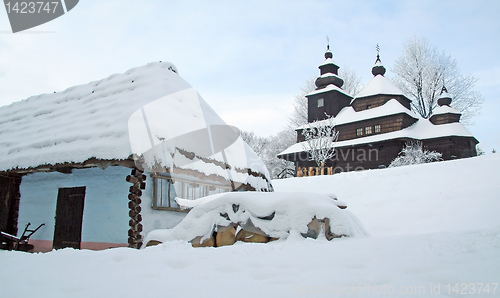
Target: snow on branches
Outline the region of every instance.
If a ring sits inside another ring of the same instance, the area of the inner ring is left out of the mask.
[[[327,115],[328,117],[327,123],[324,125],[312,126],[310,123],[303,129],[302,134],[305,138],[306,144],[303,145],[304,150],[308,152],[310,160],[315,162],[321,169],[321,173],[323,173],[325,162],[335,156],[335,147],[338,137],[339,132],[336,129],[332,117]]]
[[[462,113],[461,122],[467,124],[472,124],[471,118],[479,113],[481,106],[484,101],[483,96],[478,92],[473,90],[478,79],[471,75],[462,73],[459,68],[456,60],[430,43],[424,38],[413,37],[407,40],[404,45],[404,49],[402,54],[395,62],[394,71],[396,75],[394,82],[412,101],[412,110],[425,118],[431,117],[437,105],[437,102],[444,84],[453,98],[452,107],[456,109]]]
[[[396,167],[400,166],[417,164],[428,163],[440,160],[442,155],[441,153],[434,151],[429,151],[422,148],[422,143],[418,141],[411,142],[407,142],[402,150],[399,155],[399,156],[394,159],[388,167]]]

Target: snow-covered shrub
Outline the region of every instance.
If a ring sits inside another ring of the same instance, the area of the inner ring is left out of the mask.
[[[399,155],[399,156],[394,159],[388,167],[394,167],[408,165],[427,163],[437,161],[441,159],[442,154],[438,152],[434,151],[429,151],[422,148],[422,143],[418,141],[413,142],[407,142],[402,150]]]

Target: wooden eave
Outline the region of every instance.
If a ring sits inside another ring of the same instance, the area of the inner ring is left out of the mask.
[[[130,157],[127,159],[110,159],[112,160],[104,159],[90,158],[83,162],[77,163],[72,162],[58,163],[53,165],[49,164],[40,165],[35,167],[23,168],[14,168],[0,172],[1,173],[11,174],[11,173],[24,175],[33,173],[42,172],[53,172],[70,173],[74,169],[92,168],[97,167],[104,169],[110,166],[122,166],[130,168],[135,168],[135,164],[133,159]]]

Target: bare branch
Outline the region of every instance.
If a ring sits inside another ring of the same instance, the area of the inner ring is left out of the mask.
[[[335,155],[335,147],[338,137],[338,131],[336,131],[334,122],[333,121],[333,117],[326,115],[329,117],[325,120],[323,120],[321,124],[313,125],[315,124],[309,124],[303,129],[302,134],[304,135],[307,146],[303,146],[304,150],[308,152],[310,160],[315,161],[318,167],[323,168],[327,160],[333,158]]]
[[[434,46],[430,45],[425,38],[420,38],[414,37],[407,40],[404,45],[403,54],[397,59],[394,67],[394,71],[397,76],[394,80],[395,84],[412,100],[412,109],[423,117],[428,118],[432,115],[433,111],[437,106],[437,100],[439,97],[441,88],[444,84],[453,98],[452,106],[462,113],[461,121],[466,124],[472,124],[471,118],[478,114],[484,100],[480,93],[473,90],[478,79],[470,75],[463,74],[459,71],[456,60],[444,52],[440,51]]]

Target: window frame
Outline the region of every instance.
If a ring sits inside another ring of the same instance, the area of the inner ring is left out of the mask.
[[[362,136],[363,136],[363,128],[357,128],[356,131],[356,135],[357,137]]]
[[[324,107],[324,98],[319,98],[317,101],[317,107],[319,108]]]
[[[365,135],[369,135],[374,133],[373,132],[372,126],[367,126],[364,128],[365,134]]]
[[[374,126],[374,133],[381,133],[381,126],[382,125],[378,124]]]
[[[192,181],[185,179],[180,179],[176,178],[172,179],[170,176],[166,176],[155,174],[151,175],[153,182],[152,209],[155,210],[182,212],[186,213],[189,212],[189,209],[182,209],[179,207],[172,206],[171,202],[175,199],[170,197],[171,192],[169,188],[167,202],[168,200],[168,206],[162,206],[161,202],[166,201],[163,199],[158,199],[158,186],[159,180],[167,180],[169,183],[169,187],[173,187],[175,183],[182,183],[181,187],[182,191],[181,198],[186,199],[195,200],[200,198],[204,196],[194,199],[190,199],[189,196],[184,197],[182,196],[190,191],[194,191],[195,188],[204,187],[207,189],[207,193],[204,195],[210,195],[210,187],[221,190],[225,189],[227,191],[220,191],[216,193],[230,192],[232,187],[228,186],[223,186],[209,183],[205,183],[197,181]],[[196,187],[188,187],[188,184],[193,184],[198,186]],[[159,201],[161,201],[159,205]]]

